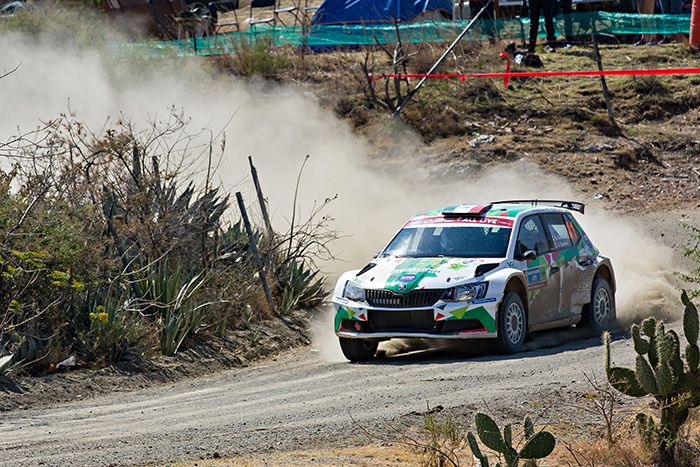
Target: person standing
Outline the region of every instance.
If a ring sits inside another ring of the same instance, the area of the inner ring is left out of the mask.
[[[564,19],[564,27],[565,39],[566,43],[564,48],[571,48],[571,44],[573,43],[573,26],[571,14],[572,12],[572,0],[560,0],[559,3]]]
[[[495,7],[494,3],[498,0],[470,0],[469,2],[471,19],[474,19],[481,9],[486,5],[486,8],[479,19],[480,27],[483,32],[491,43],[495,42],[496,32]]]
[[[544,49],[550,52],[554,52],[554,43],[556,39],[554,24],[553,19],[555,7],[555,0],[529,0],[530,34],[528,51],[532,53],[535,49],[540,21],[540,16],[544,16],[545,27],[547,36],[546,37],[547,42]]]
[[[645,15],[653,15],[654,13],[656,1],[654,0],[638,0],[638,9],[640,14]],[[656,34],[642,34],[640,40],[634,45],[655,45],[657,42]],[[645,21],[643,16],[642,19],[642,27],[647,28],[654,29],[654,23],[653,18]]]

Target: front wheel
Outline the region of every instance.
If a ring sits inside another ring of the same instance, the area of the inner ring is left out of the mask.
[[[376,353],[378,346],[378,341],[365,339],[355,339],[339,337],[340,346],[344,355],[349,361],[354,362],[367,361],[373,359]]]
[[[511,291],[506,293],[502,302],[498,310],[498,318],[497,337],[493,344],[493,350],[499,353],[515,353],[521,350],[527,334],[527,315],[525,307],[521,298],[517,293]]]
[[[609,329],[616,319],[616,311],[614,294],[610,285],[607,280],[602,277],[596,277],[593,283],[591,294],[591,302],[583,307],[581,319],[578,326],[591,333],[598,334],[605,330]]]

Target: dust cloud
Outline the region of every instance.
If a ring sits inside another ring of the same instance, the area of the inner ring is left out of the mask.
[[[304,216],[318,202],[338,194],[338,199],[329,206],[328,213],[335,219],[332,226],[344,236],[332,246],[338,259],[324,265],[331,282],[343,270],[361,267],[371,258],[372,252],[380,250],[407,218],[418,212],[456,202],[485,202],[499,198],[570,198],[589,202],[582,194],[573,192],[565,181],[523,161],[492,167],[473,173],[453,172],[448,168],[438,177],[428,151],[411,132],[387,120],[385,131],[373,140],[384,138],[381,151],[366,138],[360,137],[302,88],[261,82],[246,82],[214,72],[202,61],[189,59],[178,61],[166,59],[114,59],[108,52],[32,41],[13,35],[0,36],[0,70],[20,66],[17,71],[0,81],[0,142],[21,130],[27,130],[70,110],[97,132],[123,115],[137,126],[168,116],[170,107],[181,108],[192,119],[191,130],[206,128],[226,134],[226,146],[217,175],[223,188],[242,191],[252,206],[253,188],[248,176],[247,156],[253,156],[277,226],[287,228],[297,174],[306,154],[311,155],[302,177],[298,204]],[[624,319],[647,313],[645,297],[662,298],[671,287],[668,278],[673,265],[673,253],[624,218],[608,213],[601,206],[578,218],[594,242],[612,260],[618,278],[618,316]],[[332,335],[332,318],[326,313],[316,326],[317,346],[329,359],[339,359],[337,341]]]

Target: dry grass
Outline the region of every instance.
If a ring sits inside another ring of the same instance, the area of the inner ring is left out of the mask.
[[[336,466],[349,466],[347,465],[372,467],[387,466],[417,466],[421,465],[419,457],[407,447],[399,444],[385,443],[381,444],[370,444],[362,446],[338,448],[316,448],[283,452],[261,453],[223,459],[210,459],[178,463],[177,467],[194,466],[201,467],[228,466],[247,467],[270,466],[303,467],[311,465]]]

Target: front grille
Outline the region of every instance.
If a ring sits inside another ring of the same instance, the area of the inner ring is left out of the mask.
[[[397,294],[388,290],[375,290],[369,289],[365,291],[366,295],[366,299],[370,306],[390,308],[406,308],[425,307],[434,305],[440,298],[444,291],[440,289],[431,289],[417,290],[404,294]]]
[[[374,332],[390,332],[411,331],[434,332],[436,323],[434,319],[432,310],[403,310],[399,311],[369,310],[368,315],[370,326]]]

